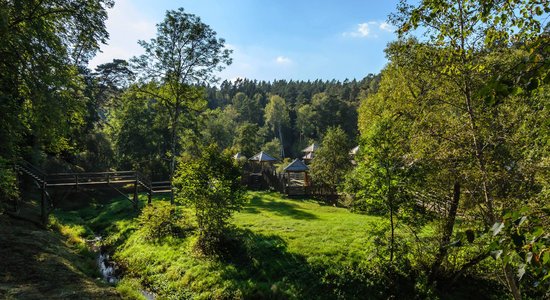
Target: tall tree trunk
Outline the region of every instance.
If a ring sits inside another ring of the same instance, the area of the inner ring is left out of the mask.
[[[389,174],[389,171],[386,167],[387,177],[387,185],[388,189],[387,194],[387,202],[389,207],[390,213],[391,238],[390,241],[390,262],[393,262],[394,255],[395,239],[395,232],[394,211],[394,204],[392,191],[391,184],[391,178]]]
[[[460,197],[460,189],[461,189],[459,181],[455,179],[453,187],[453,193],[452,200],[443,230],[443,235],[440,242],[439,250],[433,263],[430,271],[428,279],[431,284],[436,281],[440,272],[442,263],[447,254],[447,250],[453,233]]]
[[[515,277],[515,273],[514,271],[510,265],[506,264],[504,268],[504,271],[506,279],[509,289],[513,296],[514,300],[521,300],[522,298],[521,293],[516,281]]]
[[[278,128],[278,132],[281,145],[281,152],[280,150],[281,160],[285,157],[285,155],[283,141],[282,131],[281,129],[281,125],[279,124]]]
[[[482,146],[479,139],[479,131],[474,110],[472,103],[472,89],[473,87],[471,71],[469,67],[470,61],[466,56],[467,48],[465,38],[466,34],[464,29],[464,25],[466,21],[464,15],[464,9],[461,1],[458,1],[460,22],[460,28],[461,34],[460,45],[463,81],[464,86],[462,87],[466,102],[466,106],[468,115],[475,155],[475,157],[482,175],[482,180],[481,184],[485,203],[487,206],[487,213],[485,222],[492,226],[496,219],[495,215],[493,200],[489,192],[490,188],[489,189],[488,179],[485,160]]]
[[[394,215],[393,210],[393,205],[390,204],[390,214],[391,232],[391,236],[390,255],[390,262],[394,261],[393,260],[394,254],[395,234]]]
[[[172,186],[172,184],[175,172],[176,163],[176,159],[177,155],[176,156],[177,146],[177,129],[179,114],[180,112],[179,101],[176,100],[174,116],[174,118],[172,121],[171,144],[171,152],[170,171],[169,180]],[[172,187],[170,202],[172,205],[175,203],[174,198],[174,192]]]

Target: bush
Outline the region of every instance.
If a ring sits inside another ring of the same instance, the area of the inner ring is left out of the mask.
[[[239,210],[244,203],[243,189],[240,183],[240,170],[234,165],[233,160],[228,153],[221,153],[215,145],[203,149],[199,157],[182,161],[177,174],[173,182],[177,190],[177,201],[185,204],[194,209],[199,231],[196,247],[205,254],[215,254],[223,242],[229,219],[234,211]]]
[[[176,237],[181,237],[194,229],[192,214],[187,210],[180,207],[171,206],[168,202],[157,202],[145,207],[138,218],[140,228],[144,234],[145,238],[149,241],[157,241],[163,238],[171,236]]]

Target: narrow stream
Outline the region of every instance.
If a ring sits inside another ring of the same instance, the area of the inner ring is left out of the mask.
[[[119,279],[115,274],[116,266],[110,259],[110,255],[100,250],[97,260],[98,267],[103,279],[108,283],[110,284],[114,284],[118,283]]]
[[[100,244],[102,237],[97,235],[93,240],[90,241],[91,247],[94,252],[98,253],[97,262],[98,269],[100,272],[104,281],[110,284],[115,285],[120,281],[120,270],[118,270],[116,263],[110,259],[110,255],[103,249],[102,250]],[[152,293],[144,290],[140,290],[140,293],[148,300],[154,300],[156,296]]]

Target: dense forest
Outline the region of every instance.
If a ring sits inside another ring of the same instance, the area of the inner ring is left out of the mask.
[[[105,25],[107,10],[115,4],[109,0],[0,0],[0,225],[5,231],[22,212],[12,203],[37,203],[31,186],[16,166],[24,159],[47,173],[134,170],[153,180],[170,180],[172,187],[171,203],[159,200],[120,220],[119,201],[90,205],[78,212],[54,211],[45,228],[65,236],[75,234],[81,256],[91,255],[83,239],[97,231],[106,234],[105,244],[128,277],[118,292],[124,295],[131,289],[148,289],[162,298],[374,298],[417,298],[544,299],[550,297],[550,52],[549,1],[514,0],[401,2],[389,18],[399,36],[384,49],[388,62],[379,74],[371,74],[362,79],[322,81],[273,80],[269,82],[243,78],[220,82],[216,74],[231,63],[231,51],[211,27],[182,9],[167,11],[154,39],[139,42],[145,53],[127,60],[117,59],[91,69],[87,64],[109,37]],[[329,202],[325,198],[289,200],[270,194],[246,191],[242,185],[243,163],[231,159],[238,152],[248,158],[263,150],[284,163],[303,156],[302,150],[313,143],[321,145],[309,168],[313,182],[329,186],[339,199]],[[357,234],[360,244],[332,244]],[[292,219],[269,227],[266,222],[284,217]],[[304,226],[308,222],[328,231],[315,232]],[[351,161],[348,151],[359,144],[359,151]],[[82,217],[81,231],[74,228],[76,215]],[[0,283],[11,279],[0,269]],[[295,230],[304,230],[304,235],[288,237]],[[82,197],[76,192],[68,198],[75,202]],[[0,287],[0,296],[12,294]],[[0,257],[9,257],[6,248]]]

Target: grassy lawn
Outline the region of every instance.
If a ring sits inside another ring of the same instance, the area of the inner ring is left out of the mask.
[[[351,213],[346,209],[329,206],[307,199],[286,199],[275,193],[248,192],[249,203],[239,212],[234,215],[232,222],[235,226],[230,230],[226,253],[216,258],[201,257],[194,252],[192,245],[196,236],[192,234],[182,238],[166,238],[155,242],[147,241],[136,220],[129,203],[121,199],[102,207],[102,212],[95,215],[84,210],[84,218],[94,231],[105,230],[107,241],[115,251],[114,257],[126,270],[126,276],[118,289],[121,293],[138,285],[144,286],[162,297],[170,298],[222,299],[233,298],[277,298],[286,299],[319,298],[323,299],[346,298],[364,298],[365,293],[374,290],[383,293],[385,283],[376,281],[369,277],[369,259],[374,256],[373,232],[385,223],[383,218]],[[370,298],[376,298],[376,294],[371,294]]]
[[[136,217],[140,214],[133,209],[130,202],[121,197],[73,208],[58,209],[54,214],[53,222],[66,237],[78,243],[80,237],[89,237],[94,234],[101,234],[106,244],[114,253],[113,257],[125,269],[125,277],[117,287],[119,293],[129,298],[139,298],[138,288],[145,288],[163,298],[186,299],[270,298],[281,299],[332,299],[336,298],[357,299],[384,299],[398,288],[402,294],[414,293],[414,280],[390,270],[379,268],[377,250],[386,248],[376,244],[376,239],[386,239],[387,220],[380,217],[357,214],[310,199],[287,199],[276,193],[260,192],[247,192],[248,202],[241,211],[234,214],[231,222],[234,226],[229,230],[225,252],[216,258],[199,256],[192,246],[196,238],[193,232],[177,238],[169,237],[154,241],[148,240]],[[146,198],[143,194],[140,198],[140,208],[145,206]],[[152,201],[166,203],[168,199],[157,197]],[[177,207],[183,211],[188,209]]]
[[[344,259],[348,256],[368,257],[372,252],[371,241],[373,237],[371,230],[386,223],[383,219],[379,217],[356,214],[350,212],[346,209],[329,206],[307,199],[285,199],[275,193],[255,192],[249,192],[250,202],[243,210],[234,216],[234,222],[239,228],[248,229],[256,234],[275,235],[279,237],[286,243],[288,252],[303,255],[308,259],[313,259],[319,256],[324,256],[336,260]]]

